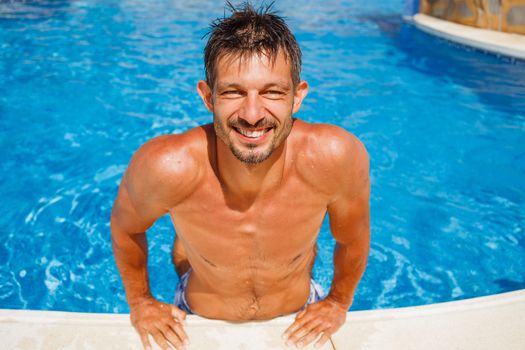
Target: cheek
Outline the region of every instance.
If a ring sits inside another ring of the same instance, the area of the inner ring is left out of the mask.
[[[221,119],[227,118],[234,114],[239,108],[237,105],[239,104],[234,101],[222,101],[220,100],[215,103],[214,108],[214,112],[215,116]]]
[[[282,119],[286,118],[290,116],[293,109],[293,101],[269,101],[266,105],[267,110],[269,110],[272,114],[280,119]]]

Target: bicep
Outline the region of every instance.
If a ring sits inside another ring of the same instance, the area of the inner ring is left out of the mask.
[[[133,184],[128,178],[127,174],[125,174],[119,187],[118,193],[113,206],[111,217],[111,223],[112,227],[117,228],[129,234],[142,233],[149,229],[159,217],[167,212],[161,208],[156,208],[153,201],[148,201],[144,194],[138,193]]]
[[[355,244],[361,242],[365,243],[369,241],[370,229],[370,208],[369,204],[370,190],[369,181],[366,181],[358,192],[348,196],[341,196],[327,207],[330,221],[330,227],[332,234],[337,242],[341,244]]]
[[[333,201],[329,204],[328,209],[331,230],[334,237],[340,244],[354,244],[362,240],[366,243],[369,239],[370,229],[370,207],[369,203],[370,197],[369,161],[367,152],[363,144],[355,140],[352,147],[347,152],[353,156],[341,163],[339,178],[342,179],[338,187]]]
[[[127,233],[143,233],[160,217],[168,212],[173,198],[177,197],[171,189],[180,187],[178,183],[174,183],[169,179],[178,179],[177,173],[172,171],[167,165],[174,157],[170,146],[171,139],[166,137],[160,137],[149,141],[140,147],[133,156],[122,178],[112,212],[111,224],[120,227]]]

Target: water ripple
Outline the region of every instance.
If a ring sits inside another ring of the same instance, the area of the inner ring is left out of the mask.
[[[525,96],[523,64],[470,51],[427,35],[402,22],[399,2],[303,1],[299,12],[295,1],[284,0],[276,4],[295,31],[304,53],[303,77],[309,81],[310,93],[297,116],[308,121],[338,124],[361,138],[370,153],[372,188],[372,247],[369,266],[354,298],[356,309],[413,305],[501,292],[522,286],[525,262],[525,180]],[[111,253],[109,217],[120,179],[133,152],[145,141],[160,134],[179,133],[213,120],[195,92],[196,81],[203,77],[202,50],[209,20],[224,15],[222,6],[213,1],[50,1],[0,1],[0,139],[2,170],[0,189],[4,202],[0,238],[0,307],[105,312],[127,312],[124,292]],[[152,287],[158,297],[169,302],[177,279],[171,266],[169,252],[174,233],[169,218],[164,218],[150,231]],[[313,273],[327,291],[331,285],[334,242],[325,221],[319,239],[319,254]]]

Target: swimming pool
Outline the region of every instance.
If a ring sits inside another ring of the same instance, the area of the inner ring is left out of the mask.
[[[370,152],[372,187],[372,248],[368,268],[357,292],[353,309],[383,308],[433,303],[525,288],[525,64],[469,50],[422,33],[401,21],[402,2],[305,1],[299,12],[291,0],[277,2],[297,36],[304,53],[303,76],[312,86],[299,117],[305,120],[338,124],[360,137]],[[216,1],[99,1],[29,1],[0,4],[0,130],[2,142],[0,192],[4,201],[0,217],[0,308],[109,312],[129,311],[110,249],[109,216],[119,180],[133,151],[149,138],[166,133],[177,133],[211,120],[195,92],[196,81],[202,77],[202,37],[210,20],[224,13]],[[176,280],[169,257],[174,233],[168,218],[162,218],[150,232],[150,275],[154,295],[165,301],[171,301]],[[330,288],[332,243],[325,222],[319,238],[320,250],[314,273],[325,289]]]

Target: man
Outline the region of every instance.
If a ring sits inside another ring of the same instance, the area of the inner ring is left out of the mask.
[[[306,123],[291,117],[299,109],[308,89],[307,83],[300,80],[301,52],[294,37],[282,19],[269,11],[255,11],[250,5],[234,10],[232,16],[214,23],[205,51],[206,81],[198,81],[197,91],[213,116],[213,123],[192,129],[182,134],[161,136],[146,143],[134,155],[122,180],[112,213],[111,223],[114,254],[125,288],[133,325],[139,333],[145,348],[150,348],[149,334],[163,349],[184,347],[189,343],[182,324],[187,313],[194,313],[208,318],[239,321],[269,319],[282,315],[298,312],[294,322],[283,335],[287,343],[302,347],[315,341],[320,347],[343,324],[357,285],[365,269],[369,247],[369,192],[368,159],[364,146],[351,134],[335,126]],[[173,259],[181,279],[176,292],[175,305],[161,303],[152,297],[148,284],[146,231],[158,218],[166,213],[170,215],[177,234],[173,252]],[[325,213],[329,213],[331,233],[337,242],[334,255],[334,276],[329,294],[323,300],[318,286],[310,279],[316,252],[316,241]]]

